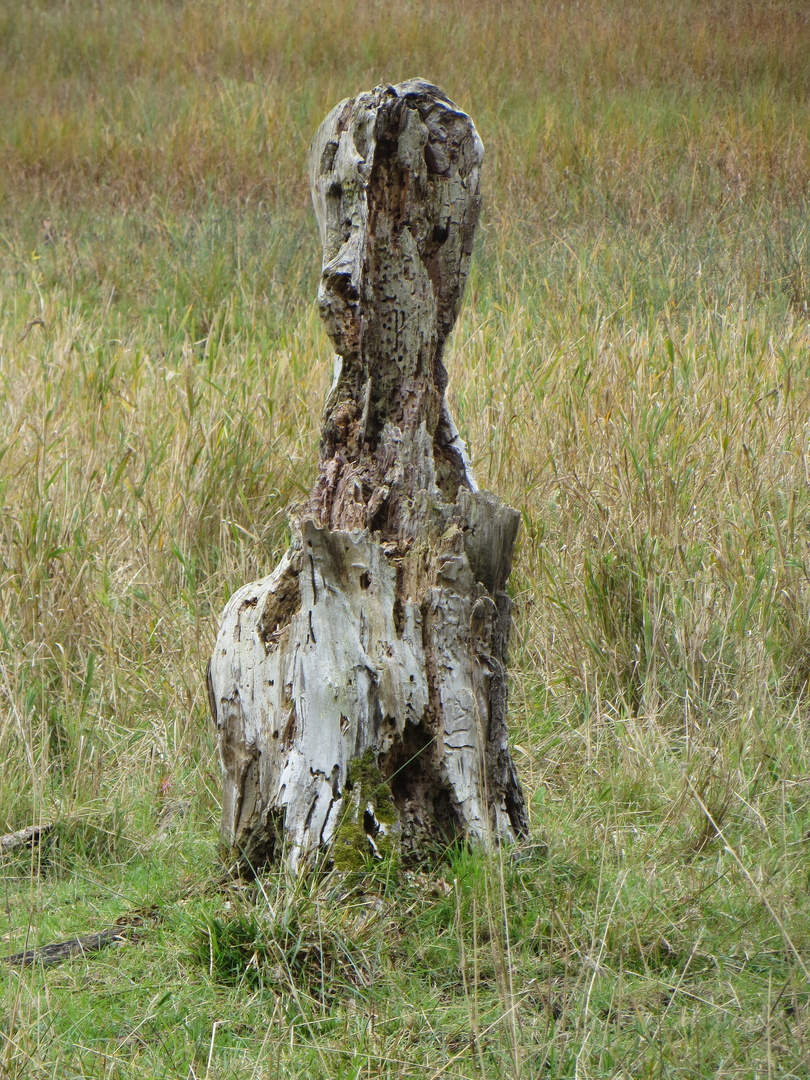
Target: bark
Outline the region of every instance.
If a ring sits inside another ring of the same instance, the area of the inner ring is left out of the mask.
[[[36,965],[49,966],[63,962],[77,955],[86,957],[114,944],[121,944],[131,940],[131,928],[117,925],[98,933],[69,939],[65,941],[25,950],[2,958],[10,965],[23,967]]]
[[[344,855],[353,844],[364,857],[461,836],[486,843],[522,834],[527,824],[523,795],[508,745],[506,664],[512,604],[505,591],[520,516],[493,495],[478,490],[463,442],[448,411],[443,350],[463,297],[480,205],[479,178],[483,148],[471,119],[429,83],[415,79],[343,101],[325,118],[310,147],[310,179],[324,250],[318,304],[336,351],[333,384],[325,403],[318,476],[308,500],[292,514],[293,543],[273,574],[236,591],[225,610],[209,672],[210,705],[217,724],[224,785],[221,839],[241,864],[255,866],[286,851],[291,865],[320,846]]]
[[[50,823],[37,826],[30,826],[18,831],[0,836],[0,855],[24,848],[29,848],[44,838],[53,829]]]

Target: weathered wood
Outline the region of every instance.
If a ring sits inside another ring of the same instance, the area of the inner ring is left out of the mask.
[[[129,927],[116,925],[98,933],[86,935],[81,937],[77,936],[67,940],[25,950],[2,958],[8,965],[25,967],[36,965],[51,966],[65,961],[76,955],[88,956],[96,953],[113,944],[121,944],[130,940],[132,931]]]
[[[45,837],[53,829],[50,823],[37,826],[30,826],[18,831],[0,836],[0,855],[24,848],[31,847]]]
[[[303,853],[331,844],[337,863],[355,849],[363,855],[417,846],[426,838],[511,839],[526,830],[525,804],[508,745],[506,660],[512,604],[505,591],[520,516],[493,495],[478,491],[466,450],[447,407],[443,346],[459,312],[480,207],[479,178],[483,149],[472,121],[435,87],[419,79],[383,87],[338,104],[321,126],[310,148],[310,179],[324,250],[318,304],[336,351],[334,380],[325,405],[318,477],[308,500],[292,514],[293,543],[273,574],[236,591],[225,609],[209,671],[210,705],[217,725],[224,784],[221,841],[244,864],[256,865],[279,854],[284,842],[293,867]]]

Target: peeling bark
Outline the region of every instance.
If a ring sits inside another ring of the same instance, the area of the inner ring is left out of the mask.
[[[407,851],[429,838],[511,839],[527,830],[523,795],[508,745],[506,663],[512,604],[505,592],[520,516],[493,495],[478,491],[465,447],[447,407],[443,349],[461,304],[480,206],[479,179],[483,148],[471,120],[433,85],[415,79],[397,86],[384,86],[339,104],[323,122],[310,148],[310,179],[324,247],[318,304],[336,351],[334,380],[324,408],[318,478],[306,502],[292,516],[293,544],[273,574],[236,592],[225,609],[209,671],[209,699],[217,727],[224,782],[221,842],[245,866],[278,857],[283,842],[293,867],[305,853],[330,844],[351,806],[350,767],[369,751],[389,786],[398,815],[398,841]],[[375,822],[374,808],[355,807],[353,813]]]

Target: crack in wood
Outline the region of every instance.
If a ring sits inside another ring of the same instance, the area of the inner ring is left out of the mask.
[[[292,867],[313,845],[329,843],[351,762],[370,752],[391,785],[403,847],[417,850],[425,839],[463,835],[485,844],[525,833],[527,821],[522,789],[508,748],[506,663],[511,605],[505,593],[520,516],[493,495],[478,490],[465,446],[447,406],[444,346],[460,309],[480,207],[479,180],[483,149],[471,120],[432,84],[412,79],[397,86],[382,86],[339,104],[320,126],[310,149],[310,180],[324,251],[317,303],[336,351],[333,383],[325,402],[317,479],[307,499],[291,516],[292,545],[274,574],[235,593],[225,610],[210,668],[210,700],[216,716],[225,790],[221,831],[225,847],[252,859],[277,853],[282,830]],[[308,560],[309,578],[298,578],[304,555]]]

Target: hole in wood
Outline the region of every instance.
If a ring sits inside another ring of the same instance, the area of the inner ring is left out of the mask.
[[[216,716],[224,785],[221,837],[233,858],[258,862],[286,851],[292,868],[317,844],[326,844],[348,808],[365,858],[375,820],[382,823],[376,843],[395,842],[418,857],[425,842],[462,836],[484,845],[517,837],[528,827],[522,789],[511,757],[507,726],[507,651],[512,604],[505,590],[520,516],[494,495],[480,492],[446,399],[445,345],[460,309],[480,207],[479,176],[484,150],[471,119],[430,82],[414,80],[364,93],[337,106],[320,127],[310,148],[310,181],[324,251],[317,303],[336,354],[323,420],[316,481],[305,501],[290,512],[291,546],[272,575],[235,593],[225,610],[210,668],[209,704]],[[372,791],[389,791],[396,830],[375,801],[370,821],[356,788],[349,808],[349,778],[361,763]],[[275,695],[275,679],[282,678],[283,694]]]

